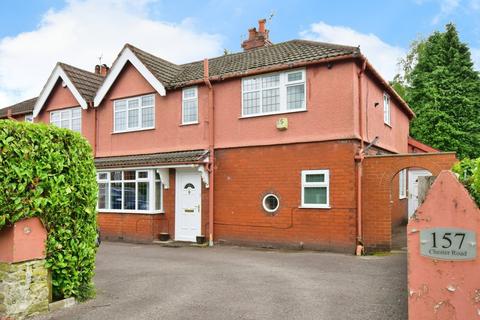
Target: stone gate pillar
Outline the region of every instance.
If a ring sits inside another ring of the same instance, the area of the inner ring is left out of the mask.
[[[477,242],[480,234],[480,211],[467,191],[451,171],[441,171],[428,192],[424,201],[410,220],[407,228],[408,250],[408,296],[409,320],[444,320],[448,319],[467,320],[480,319],[480,250]]]
[[[45,244],[47,233],[40,219],[36,218],[31,218],[15,223],[13,226],[5,228],[0,231],[0,318],[10,318],[18,319],[48,311],[49,301],[48,270],[45,267]]]

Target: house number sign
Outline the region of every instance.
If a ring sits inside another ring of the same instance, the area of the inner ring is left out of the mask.
[[[444,260],[474,260],[476,257],[477,249],[476,232],[464,229],[443,227],[444,228],[433,228],[425,229],[420,231],[420,252],[422,256],[430,257],[435,259]]]

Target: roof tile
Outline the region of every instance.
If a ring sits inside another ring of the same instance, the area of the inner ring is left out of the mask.
[[[37,99],[37,97],[36,97],[18,103],[4,108],[0,109],[0,118],[2,118],[7,117],[8,111],[8,109],[11,109],[12,113],[12,115],[20,115],[25,114],[32,113],[33,110]]]
[[[98,74],[81,69],[75,67],[64,63],[58,63],[62,68],[71,81],[85,101],[93,101],[97,90],[100,86],[104,79],[104,77]]]
[[[203,161],[206,157],[208,153],[208,150],[195,150],[189,151],[170,152],[150,154],[109,157],[97,158],[95,160],[95,164],[98,169],[125,167],[143,166],[167,164],[189,163],[194,162]]]

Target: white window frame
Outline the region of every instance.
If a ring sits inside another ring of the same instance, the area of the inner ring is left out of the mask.
[[[384,114],[384,123],[389,126],[391,126],[391,108],[390,97],[385,91],[383,95]]]
[[[326,169],[319,170],[303,170],[301,173],[301,208],[313,208],[330,209],[330,195],[329,197],[330,189],[330,170]],[[326,187],[326,204],[309,204],[305,203],[305,188],[310,187]],[[325,177],[324,182],[307,182],[306,179],[307,175],[313,175],[315,174],[323,174]]]
[[[69,119],[69,125],[65,128],[72,130],[72,125],[73,119],[79,119],[80,121],[80,130],[78,131],[74,130],[81,133],[82,129],[82,108],[80,107],[74,107],[76,108],[72,108],[56,110],[50,112],[50,124],[52,124],[57,125],[53,122],[52,118],[53,118],[55,114],[59,114],[60,120],[60,125],[62,121],[61,116],[63,112],[67,111],[69,112],[69,116],[68,121]],[[74,110],[79,110],[79,117],[77,118],[73,118],[72,115]],[[59,126],[57,127],[64,128],[60,126]]]
[[[307,110],[306,102],[307,94],[306,69],[300,69],[290,70],[286,72],[281,72],[264,74],[248,77],[242,78],[241,85],[241,118],[246,118],[279,114],[291,113],[298,112],[302,112]],[[271,112],[262,112],[262,102],[263,104],[262,94],[263,90],[273,89],[278,87],[272,87],[264,89],[263,88],[252,90],[245,90],[245,81],[253,79],[261,79],[261,78],[274,76],[275,75],[279,75],[279,84],[280,110]],[[287,87],[303,84],[304,90],[303,104],[302,108],[294,109],[287,109]],[[252,92],[260,92],[260,112],[253,114],[244,114],[244,94]],[[294,81],[288,81],[288,74],[300,72],[302,73],[302,79]]]
[[[135,132],[136,131],[150,130],[155,128],[155,94],[146,94],[148,95],[143,95],[129,98],[119,99],[113,101],[113,133]],[[126,119],[126,125],[125,129],[121,130],[117,130],[116,119],[115,114],[122,111],[117,111],[117,104],[122,102],[126,103],[125,104]],[[129,121],[129,101],[136,101],[138,106],[131,109],[138,109],[138,116],[137,127],[131,128],[128,127]],[[153,122],[152,126],[142,127],[142,108],[153,108]],[[148,106],[142,106],[142,97],[152,97],[153,104]]]
[[[33,123],[33,115],[31,112],[30,114],[26,114],[24,117],[24,121],[26,122]]]
[[[97,173],[97,183],[107,183],[108,195],[106,203],[108,208],[99,208],[97,203],[97,211],[101,213],[128,213],[153,214],[164,213],[164,196],[163,192],[164,186],[163,181],[156,179],[156,169],[148,168],[121,168],[117,169],[113,169],[99,170]],[[125,193],[124,190],[124,183],[132,183],[135,182],[135,206],[138,206],[138,182],[149,182],[148,200],[149,210],[129,209],[123,209]],[[122,192],[121,209],[111,209],[111,183],[122,183]],[[160,206],[159,210],[154,209],[156,205],[155,182],[160,181],[160,199],[161,197]],[[111,171],[122,171],[122,180],[111,180]],[[124,171],[135,171],[135,180],[124,180]],[[140,172],[148,172],[148,176],[145,178],[140,178]],[[106,179],[101,179],[100,176],[106,173]]]
[[[187,87],[182,89],[182,125],[198,124],[199,122],[199,109],[198,88],[199,87],[196,86],[192,87]],[[185,121],[184,118],[185,102],[190,102],[195,100],[196,104],[196,113],[197,117],[195,121]],[[185,95],[185,91],[190,90],[194,88],[195,96],[193,97],[186,98]]]
[[[407,169],[404,169],[399,172],[399,199],[405,199],[407,196]]]

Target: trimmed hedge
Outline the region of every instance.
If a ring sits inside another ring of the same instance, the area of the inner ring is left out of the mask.
[[[480,158],[474,159],[469,159],[467,158],[455,164],[452,170],[459,175],[459,179],[469,191],[479,207],[480,207]]]
[[[70,130],[42,124],[33,124],[0,119],[0,229],[23,219],[35,216],[41,218],[48,232],[46,252],[46,265],[52,272],[52,280],[53,294],[56,299],[73,296],[81,300],[87,299],[95,294],[92,280],[94,273],[96,249],[96,210],[97,192],[96,173],[91,148],[88,142],[79,134]]]

